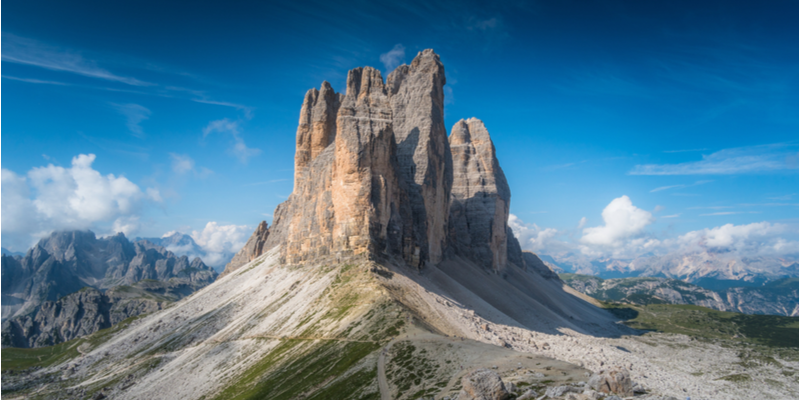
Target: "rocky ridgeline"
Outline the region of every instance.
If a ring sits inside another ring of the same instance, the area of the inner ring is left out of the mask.
[[[604,279],[594,276],[575,274],[562,274],[562,278],[568,285],[581,292],[600,300],[627,302],[637,304],[688,304],[701,306],[722,311],[740,312],[747,314],[760,314],[794,316],[798,316],[798,278],[786,278],[755,287],[731,287],[723,290],[715,291],[675,279],[643,277]]]
[[[329,258],[335,261],[351,255],[366,254],[372,258],[394,258],[416,268],[437,264],[453,254],[464,257],[487,269],[500,273],[510,262],[524,269],[526,262],[518,243],[507,226],[511,194],[488,131],[482,122],[475,118],[458,121],[447,137],[443,114],[445,74],[438,55],[430,49],[419,53],[410,65],[401,65],[384,80],[379,70],[369,67],[357,68],[348,72],[346,94],[336,93],[327,82],[307,92],[301,108],[296,147],[294,190],[288,200],[277,207],[272,227],[260,226],[246,246],[225,268],[228,273],[277,245],[281,245],[281,260],[288,265]]]
[[[145,240],[131,242],[122,234],[99,239],[90,231],[54,232],[39,242],[22,257],[2,255],[2,346],[35,347],[54,344],[103,329],[129,317],[160,309],[164,303],[177,300],[213,282],[218,274],[197,258],[191,261],[185,256],[178,257],[164,248]]]

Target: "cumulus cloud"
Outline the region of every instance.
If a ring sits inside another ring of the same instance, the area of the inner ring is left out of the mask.
[[[559,243],[555,239],[562,234],[557,229],[551,228],[540,228],[536,223],[530,224],[525,223],[514,214],[510,214],[508,224],[520,242],[523,248],[529,250],[536,252],[541,251],[545,249],[554,250]]]
[[[387,52],[380,55],[380,60],[384,65],[387,71],[388,72],[393,70],[404,61],[405,57],[405,47],[401,44],[396,44],[391,50]]]
[[[541,227],[536,224],[526,223],[513,214],[509,216],[509,225],[519,240],[522,248],[553,257],[559,262],[570,265],[575,272],[592,274],[597,272],[597,265],[612,262],[628,263],[632,260],[641,260],[654,256],[681,256],[706,252],[717,254],[724,253],[743,258],[769,256],[796,258],[798,254],[798,227],[784,223],[759,222],[740,225],[729,224],[692,231],[679,235],[654,234],[646,228],[656,220],[652,214],[635,206],[626,195],[611,201],[601,213],[605,224],[601,226],[585,228],[586,218],[582,218],[574,230],[561,230]],[[678,213],[660,218],[678,218],[682,214]],[[582,231],[582,236],[578,237],[574,234]]]
[[[678,237],[677,242],[679,246],[688,250],[695,249],[707,249],[731,251],[747,254],[776,254],[797,253],[798,247],[798,240],[788,240],[783,236],[789,233],[793,233],[788,225],[779,223],[760,222],[743,225],[727,224],[717,227],[688,232]]]
[[[596,227],[585,228],[581,240],[582,243],[593,245],[612,246],[620,246],[622,240],[640,234],[646,226],[652,224],[655,220],[653,216],[650,212],[635,207],[628,196],[624,195],[613,200],[603,210],[602,215],[605,225]]]
[[[233,143],[232,147],[228,149],[228,153],[239,159],[242,163],[246,163],[249,158],[256,156],[261,153],[261,150],[256,148],[248,148],[241,136],[240,125],[239,121],[232,121],[226,118],[223,119],[212,121],[203,129],[203,136],[204,138],[213,133],[218,133],[229,134],[233,139]]]
[[[220,225],[216,222],[212,221],[207,223],[202,231],[193,230],[190,236],[206,253],[203,259],[205,263],[211,266],[217,266],[226,262],[229,258],[243,247],[252,232],[248,226],[244,225]]]
[[[160,194],[156,189],[148,188],[144,191],[123,176],[102,175],[91,167],[96,158],[94,154],[82,154],[73,158],[70,168],[51,165],[33,168],[24,177],[6,169],[2,169],[2,232],[3,242],[19,248],[25,248],[37,239],[55,230],[76,229],[94,229],[97,223],[112,223],[126,234],[135,232],[138,226],[138,213],[145,202],[150,201],[161,202]]]

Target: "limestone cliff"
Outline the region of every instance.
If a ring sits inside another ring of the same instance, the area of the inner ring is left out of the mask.
[[[419,53],[410,65],[401,65],[388,75],[387,84],[391,101],[394,138],[397,144],[398,173],[407,185],[408,200],[412,210],[414,251],[419,250],[419,262],[436,264],[441,261],[443,249],[446,244],[446,231],[448,226],[450,194],[452,183],[452,160],[444,120],[444,96],[443,87],[446,82],[443,64],[434,50],[428,49]]]
[[[391,257],[417,268],[438,264],[447,252],[471,259],[488,269],[503,270],[508,260],[508,220],[510,192],[488,133],[482,122],[474,118],[457,123],[448,139],[444,125],[444,68],[437,54],[430,49],[419,53],[410,65],[401,65],[384,80],[379,70],[370,67],[356,68],[348,72],[345,94],[336,93],[327,82],[307,92],[301,108],[296,143],[294,190],[287,201],[278,206],[268,237],[260,242],[258,230],[245,247],[226,268],[224,274],[280,244],[282,262],[293,265],[329,257],[334,262],[353,255],[366,255],[371,258]],[[525,265],[518,250],[512,257],[520,267]],[[258,249],[251,243],[263,243]]]
[[[482,121],[475,118],[458,121],[452,129],[449,141],[453,160],[454,176],[450,208],[450,236],[455,252],[472,259],[481,266],[499,271],[505,267],[508,257],[507,225],[510,201],[510,190],[496,156],[493,143]]]

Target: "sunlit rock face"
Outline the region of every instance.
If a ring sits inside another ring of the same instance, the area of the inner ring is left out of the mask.
[[[347,256],[365,254],[372,258],[391,257],[417,268],[438,264],[448,254],[457,254],[474,260],[487,269],[502,270],[508,261],[508,219],[510,192],[487,131],[482,122],[474,118],[457,122],[449,139],[444,126],[444,68],[437,54],[425,49],[408,65],[401,65],[384,80],[379,70],[370,67],[356,68],[348,72],[345,94],[336,93],[327,82],[307,92],[302,104],[296,142],[294,190],[290,198],[276,209],[272,226],[259,254],[281,244],[281,262],[296,264],[324,258],[340,259]],[[246,258],[259,255],[249,250]]]

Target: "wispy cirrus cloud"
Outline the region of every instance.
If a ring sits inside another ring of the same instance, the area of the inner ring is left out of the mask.
[[[145,135],[143,129],[140,124],[145,120],[148,119],[151,114],[150,110],[140,105],[130,103],[132,104],[112,104],[121,114],[125,116],[127,120],[126,124],[130,132],[135,136],[142,139]]]
[[[391,50],[387,52],[380,55],[380,60],[384,65],[386,69],[387,73],[393,70],[404,61],[405,57],[405,47],[401,44],[396,44]]]
[[[98,65],[97,61],[91,59],[80,52],[71,49],[55,46],[8,33],[2,33],[2,61],[33,66],[50,70],[66,72],[78,75],[138,87],[134,90],[115,87],[99,86],[23,77],[3,75],[3,78],[27,83],[78,87],[96,90],[131,93],[143,95],[183,99],[199,103],[230,107],[241,110],[247,120],[252,117],[252,107],[232,102],[215,100],[204,91],[166,84],[162,84],[144,81],[131,76],[126,76],[112,72]],[[161,68],[153,68],[152,64],[139,61],[123,62],[128,69],[152,71],[173,75],[196,77],[188,73]],[[139,135],[139,129],[133,128],[132,132]],[[123,56],[120,58],[130,61],[130,57]]]
[[[212,121],[203,129],[203,136],[204,138],[213,133],[218,133],[229,134],[233,139],[233,143],[232,147],[228,149],[228,153],[239,159],[242,163],[246,163],[249,158],[256,156],[261,153],[261,149],[247,147],[247,146],[241,136],[240,121],[232,121],[225,117],[224,119]]]
[[[62,82],[45,80],[34,79],[26,78],[15,77],[15,76],[2,75],[2,78],[29,83],[38,84],[43,84],[63,86],[70,86],[70,84]]]
[[[30,65],[52,70],[69,72],[89,77],[122,83],[134,86],[153,86],[153,83],[142,81],[133,77],[118,75],[100,67],[94,62],[83,57],[80,53],[69,51],[46,45],[37,41],[6,33],[2,34],[2,61]]]
[[[795,169],[798,169],[796,145],[780,144],[765,145],[734,148],[721,150],[708,155],[703,155],[703,160],[673,164],[653,164],[637,165],[627,174],[634,175],[724,175],[750,173],[761,173]]]
[[[667,190],[675,188],[684,188],[689,187],[696,186],[708,183],[713,182],[712,180],[702,180],[696,182],[692,184],[684,184],[665,186],[659,187],[654,189],[649,192],[653,193],[665,190]]]
[[[664,153],[674,153],[693,152],[706,151],[709,149],[705,148],[701,148],[699,149],[690,149],[672,150],[668,150],[662,152]]]
[[[670,189],[677,188],[682,188],[686,186],[684,185],[671,185],[669,186],[664,186],[656,188],[650,191],[650,193],[652,193]]]

